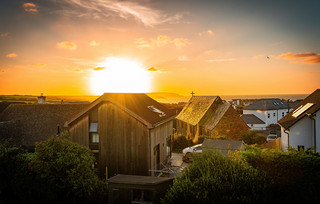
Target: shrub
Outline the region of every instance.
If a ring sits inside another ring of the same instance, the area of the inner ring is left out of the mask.
[[[265,173],[271,185],[271,192],[270,197],[273,197],[273,200],[279,202],[291,202],[295,203],[302,202],[320,202],[320,197],[318,193],[320,190],[319,184],[320,180],[320,159],[319,154],[307,151],[296,151],[296,150],[284,152],[277,150],[270,150],[253,147],[247,147],[246,151],[240,153],[240,157],[255,169]]]
[[[162,203],[262,203],[266,201],[267,185],[264,175],[253,168],[238,160],[233,160],[218,153],[211,151],[206,151],[195,157],[194,162],[185,170],[181,176],[176,178],[175,182],[162,201]]]
[[[242,140],[247,144],[249,145],[256,144],[260,145],[266,142],[266,138],[263,136],[259,135],[259,133],[258,132],[254,130],[252,132],[251,130],[241,135],[241,140]]]

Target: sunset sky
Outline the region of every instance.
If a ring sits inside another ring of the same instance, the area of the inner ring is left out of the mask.
[[[271,0],[267,1],[247,0],[163,0],[159,1],[151,0],[124,1],[106,0],[37,0],[30,1],[9,0],[0,0],[0,95],[14,94],[79,95],[99,94],[102,92],[117,91],[116,87],[131,87],[130,92],[170,92],[186,95],[193,91],[197,94],[208,95],[273,94],[309,94],[320,87],[320,0]],[[126,67],[117,67],[117,63],[121,65]],[[133,85],[139,80],[138,86]],[[142,89],[139,85],[147,88]]]

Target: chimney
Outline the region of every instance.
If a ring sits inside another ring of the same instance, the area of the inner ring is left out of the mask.
[[[38,104],[45,104],[46,102],[46,97],[42,95],[44,94],[42,93],[41,92],[41,96],[38,97]]]

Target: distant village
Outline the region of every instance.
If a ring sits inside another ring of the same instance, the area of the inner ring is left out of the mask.
[[[0,139],[12,138],[16,144],[31,152],[34,151],[35,145],[53,136],[58,138],[62,132],[67,132],[73,142],[90,148],[96,160],[94,167],[100,178],[106,178],[108,182],[110,203],[116,203],[113,188],[154,189],[161,194],[162,190],[171,185],[178,171],[182,171],[186,164],[183,160],[188,153],[196,152],[198,150],[190,148],[181,152],[174,151],[174,143],[179,137],[183,137],[195,144],[201,144],[196,147],[201,150],[213,148],[222,151],[230,151],[241,150],[245,144],[241,136],[249,131],[254,131],[264,138],[265,148],[287,151],[289,147],[299,150],[313,148],[315,152],[320,152],[320,88],[303,99],[294,101],[277,98],[243,99],[233,99],[227,102],[218,96],[203,96],[192,94],[188,102],[174,103],[160,103],[146,94],[140,93],[105,93],[90,103],[82,101],[59,101],[48,103],[45,95],[41,94],[36,100],[26,104],[22,104],[18,101],[12,102],[3,100],[0,104]]]

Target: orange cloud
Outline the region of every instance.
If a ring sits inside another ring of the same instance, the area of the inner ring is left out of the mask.
[[[77,45],[74,43],[66,41],[61,41],[63,42],[57,43],[57,47],[63,49],[71,50],[75,50],[77,49]]]
[[[100,46],[100,43],[93,40],[91,41],[90,41],[89,45],[95,47],[96,46]]]
[[[199,36],[210,35],[208,36],[213,36],[214,34],[214,32],[213,31],[209,29],[209,30],[198,33]]]
[[[154,67],[150,67],[152,68],[147,69],[147,71],[160,71],[156,68]]]
[[[265,58],[267,57],[263,54],[261,54],[259,55],[253,56],[253,59],[260,59]]]
[[[104,67],[97,67],[92,69],[95,71],[104,70],[106,68]]]
[[[36,68],[40,68],[38,69],[46,67],[48,65],[41,63],[39,64],[33,64],[32,66]]]
[[[296,60],[292,62],[294,63],[307,64],[319,64],[320,62],[320,54],[314,53],[309,52],[301,53],[294,54],[290,52],[287,53],[285,53],[278,56],[279,59],[294,60]]]
[[[24,3],[22,6],[26,12],[34,14],[38,13],[37,5],[33,3]]]
[[[137,38],[134,43],[140,48],[146,48],[163,47],[169,45],[173,45],[177,48],[180,48],[187,45],[188,44],[190,44],[189,40],[185,38],[179,38],[171,39],[169,36],[165,35],[159,35],[159,36],[155,38],[151,38],[150,40],[146,40],[143,38]]]
[[[18,56],[18,54],[14,53],[10,53],[6,55],[6,58],[14,58]]]
[[[10,34],[8,32],[6,33],[0,33],[0,37],[6,37]]]
[[[173,40],[174,43],[177,48],[180,48],[186,46],[188,44],[190,44],[189,40],[185,38],[177,38]]]

